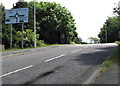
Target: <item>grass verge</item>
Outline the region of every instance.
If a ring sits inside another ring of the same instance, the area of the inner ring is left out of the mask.
[[[120,54],[119,56],[120,50],[120,46],[118,46],[118,47],[114,53],[110,56],[106,57],[109,58],[107,60],[103,62],[103,66],[101,67],[100,72],[103,72],[109,67],[113,64],[116,63],[118,63],[119,58],[120,60]]]
[[[2,51],[0,51],[1,52],[7,52],[11,51],[22,50],[21,48],[14,48],[12,49],[6,49]],[[40,46],[37,46],[37,48],[44,47],[52,46],[59,45],[61,44],[54,44],[46,45],[48,44],[44,44]],[[29,47],[27,48],[23,48],[26,49],[31,49],[35,47]]]
[[[120,41],[115,41],[116,44],[120,45]]]

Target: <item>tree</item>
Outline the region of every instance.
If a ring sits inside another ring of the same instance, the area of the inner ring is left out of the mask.
[[[6,45],[5,46],[5,48],[9,48],[10,42],[10,25],[6,25],[5,22],[5,8],[2,3],[1,5],[0,3],[0,8],[2,12],[0,14],[2,17],[0,18],[2,18],[1,22],[1,26],[2,28],[0,28],[1,29],[2,29],[2,34],[1,33],[2,37],[2,44]],[[13,30],[13,32],[14,32],[14,31]]]
[[[76,36],[76,30],[75,32],[76,28],[75,25],[74,20],[71,14],[66,8],[61,6],[60,4],[56,4],[55,2],[49,3],[51,2],[39,2],[41,3],[37,3],[36,7],[37,11],[37,21],[40,27],[40,30],[39,28],[38,32],[41,36],[40,35],[40,39],[44,40],[45,42],[50,44],[55,43],[71,43],[69,42],[74,41],[74,38],[78,36]]]
[[[100,40],[102,43],[106,42],[105,39],[106,36],[105,33],[106,35],[105,30],[107,30],[107,42],[109,43],[113,42],[118,41],[120,40],[118,36],[118,34],[120,30],[120,21],[118,21],[118,17],[109,17],[107,21],[106,19],[106,21],[102,28],[101,27],[101,31],[98,36],[99,36]]]
[[[74,20],[75,21],[72,16],[72,15],[69,10],[68,10],[64,7],[61,6],[61,5],[54,2],[47,2],[39,1],[41,2],[36,2],[36,23],[37,27],[36,29],[37,35],[38,33],[40,37],[38,39],[39,42],[36,43],[39,43],[45,41],[45,43],[50,44],[62,43],[65,44],[73,42],[78,42],[78,32],[77,34]],[[25,32],[29,29],[31,30],[30,32],[34,30],[34,15],[33,17],[34,9],[34,2],[32,1],[28,3],[26,2],[16,2],[18,3],[14,4],[13,9],[16,8],[25,8],[25,7],[29,8],[29,22],[26,24],[24,24],[24,28]],[[20,36],[21,28],[21,24],[14,24],[13,27],[13,47],[16,47],[21,45],[19,37],[15,37],[18,36]],[[9,25],[7,25],[3,24],[3,33],[4,33],[2,37],[3,39],[3,44],[5,44],[6,48],[9,48],[10,35]],[[29,42],[32,43],[29,38],[28,38],[26,34],[25,36],[27,39],[23,41],[28,42]],[[3,9],[3,16],[5,13],[5,9]],[[5,22],[4,17],[5,19],[5,15],[2,20],[4,22]],[[28,44],[28,45],[25,46],[32,46]],[[41,41],[42,40],[44,41]]]
[[[88,40],[89,38],[90,42],[95,44],[99,43],[100,40],[98,38],[94,37],[89,37]]]
[[[107,30],[107,42],[111,43],[110,42],[120,41],[119,33],[120,31],[120,7],[116,6],[117,7],[113,9],[113,13],[117,16],[113,17],[109,17],[106,21],[101,29],[100,33],[98,35],[100,39],[100,42],[104,43],[106,39],[104,38],[106,37],[105,33],[106,35],[105,30]]]
[[[10,42],[10,25],[6,25],[5,22],[5,8],[1,3],[0,7],[2,10],[1,14],[2,12],[1,16],[2,14],[2,44],[6,45],[5,46],[5,48],[9,48]],[[21,39],[20,35],[17,34],[20,32],[21,32],[21,27],[22,29],[21,24],[13,24],[12,33],[13,31],[13,42],[12,40],[13,44],[12,42],[13,45],[11,46],[16,47],[20,47],[21,45],[21,41],[20,43]],[[18,3],[14,4],[13,9],[16,8],[24,8],[28,7],[28,3],[26,2],[16,2]],[[30,28],[31,29],[33,22],[30,22],[30,24],[25,24],[24,28],[25,26],[25,29]],[[31,15],[30,17],[32,16],[31,13],[30,11],[29,14],[30,15]],[[28,18],[31,20],[34,20],[32,18]]]
[[[61,6],[61,5],[54,2],[46,2],[40,1],[42,2],[36,2],[36,15],[37,21],[36,19],[37,25],[37,33],[41,35],[40,36],[39,40],[44,40],[47,44],[62,43],[71,43],[69,42],[74,41],[74,42],[78,39],[76,38],[77,36],[77,32],[75,31],[76,29],[74,21],[75,21],[72,16],[70,12],[64,7]],[[26,5],[29,9],[29,23],[25,25],[25,28],[33,29],[34,23],[33,18],[34,18],[33,16],[34,4],[32,1],[30,2]],[[14,6],[14,8],[18,8],[24,6],[25,4],[24,2],[22,3],[17,2],[16,5],[17,6]],[[14,26],[18,29],[20,26],[18,28],[18,24],[17,26]]]
[[[18,1],[17,3],[13,5],[13,8],[27,8],[28,7],[28,3],[23,0],[22,2]]]
[[[118,37],[120,40],[120,32],[119,30]]]

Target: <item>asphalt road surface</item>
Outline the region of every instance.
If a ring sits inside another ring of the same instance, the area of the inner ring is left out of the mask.
[[[91,45],[93,44],[89,45],[63,45],[48,47],[43,48],[34,50],[30,52],[18,54],[5,56],[2,59],[2,75],[0,75],[0,78],[2,78],[2,84],[26,84],[24,85],[33,84],[82,84],[87,83],[90,78],[95,72],[99,67],[105,59],[106,56],[110,55],[114,52],[117,47],[117,45],[115,44],[97,44]]]

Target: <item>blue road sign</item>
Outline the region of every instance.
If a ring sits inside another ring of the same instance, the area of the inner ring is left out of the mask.
[[[5,24],[9,24],[22,23],[28,23],[28,8],[18,8],[16,9],[12,9],[6,10],[5,23]]]

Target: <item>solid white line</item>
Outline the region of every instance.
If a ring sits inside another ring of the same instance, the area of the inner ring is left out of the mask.
[[[74,53],[83,49],[79,49],[72,52],[73,53]]]
[[[5,74],[0,76],[0,78],[7,76],[11,74],[16,73],[23,70],[33,67],[33,65],[32,65],[25,67],[11,72]]]
[[[86,81],[81,84],[92,84],[92,82],[95,78],[97,74],[99,74],[100,69],[98,68]]]
[[[49,59],[44,61],[44,62],[48,62],[55,59],[65,56],[67,54],[64,54],[59,56]]]

